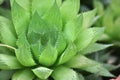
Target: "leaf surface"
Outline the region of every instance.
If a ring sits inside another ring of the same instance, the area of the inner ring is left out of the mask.
[[[33,73],[40,78],[40,79],[45,80],[52,74],[53,70],[50,69],[45,67],[37,67],[39,68],[32,69]]]

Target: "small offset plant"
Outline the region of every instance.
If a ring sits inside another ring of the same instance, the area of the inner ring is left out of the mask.
[[[97,43],[96,42],[103,33],[104,32],[104,28],[99,28],[95,27],[93,28],[89,28],[92,24],[94,21],[94,17],[96,13],[96,10],[89,11],[81,14],[79,14],[80,0],[64,0],[62,3],[62,0],[11,0],[11,6],[12,20],[4,17],[0,15],[0,42],[1,40],[0,47],[0,70],[1,68],[0,74],[1,80],[6,80],[10,79],[15,80],[84,80],[84,78],[79,70],[96,74],[103,76],[113,76],[110,72],[99,63],[84,56],[86,55],[93,52],[109,47],[111,45],[105,45]]]
[[[100,23],[96,25],[101,26],[105,26],[106,27],[106,31],[105,32],[107,36],[106,40],[107,38],[107,40],[112,42],[116,44],[116,42],[118,46],[120,44],[118,44],[120,40],[120,33],[119,35],[120,29],[120,12],[119,8],[120,4],[120,0],[110,0],[108,5],[106,6],[106,10],[103,4],[98,0],[95,0],[95,7],[98,8],[98,14],[102,15],[102,16],[98,22],[96,23]]]

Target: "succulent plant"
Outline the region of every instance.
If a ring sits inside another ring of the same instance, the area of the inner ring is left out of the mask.
[[[105,45],[97,43],[96,42],[104,32],[104,28],[99,28],[95,27],[93,28],[89,28],[92,24],[94,20],[94,17],[96,13],[96,9],[83,13],[78,13],[79,11],[80,4],[80,0],[64,0],[62,3],[62,0],[11,0],[11,8],[12,20],[4,17],[0,15],[0,42],[1,40],[0,47],[0,70],[1,68],[0,74],[3,73],[0,76],[1,80],[7,80],[11,78],[13,80],[51,80],[51,78],[55,80],[84,80],[84,78],[81,73],[73,69],[83,70],[86,72],[88,72],[96,74],[103,76],[113,76],[110,72],[99,63],[84,56],[89,53],[91,53],[108,47],[111,45]],[[5,75],[10,77],[4,77]]]
[[[120,40],[120,33],[119,35],[120,29],[120,22],[119,24],[120,20],[120,9],[119,11],[120,0],[109,0],[109,4],[106,8],[106,10],[103,4],[98,0],[96,0],[95,3],[95,7],[98,8],[99,13],[98,14],[102,15],[102,16],[98,22],[96,23],[100,23],[96,25],[101,26],[105,26],[106,27],[106,31],[105,32],[107,36],[107,40],[110,41],[111,41],[116,44],[116,42],[118,46],[120,44],[118,44]]]

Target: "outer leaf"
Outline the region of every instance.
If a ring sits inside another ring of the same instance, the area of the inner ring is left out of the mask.
[[[81,32],[81,35],[80,33],[75,41],[75,45],[76,44],[78,50],[82,50],[88,46],[92,40],[93,38],[94,33],[93,33],[92,29],[87,29],[89,30],[83,30],[85,31]]]
[[[64,23],[66,23],[66,22],[75,18],[76,18],[79,10],[80,4],[79,5],[80,1],[81,0],[65,0],[62,5],[61,8],[60,8],[63,20]]]
[[[1,28],[0,29],[1,41],[2,43],[7,44],[12,46],[16,46],[15,41],[16,43],[16,35],[15,30],[11,21],[8,19],[4,17],[0,16],[0,24]]]
[[[56,51],[56,47],[55,49],[51,44],[48,43],[48,44],[39,57],[39,61],[41,65],[42,64],[46,66],[50,66],[54,64],[57,58],[58,54],[57,49]]]
[[[51,8],[55,1],[56,0],[33,0],[32,3],[32,14],[34,14],[36,10],[38,12],[40,16],[43,16],[46,12],[47,11]],[[47,4],[47,5],[46,6],[46,4]]]
[[[4,54],[0,54],[0,69],[18,69],[22,68],[22,66],[18,61],[16,58],[16,57],[10,55]]]
[[[74,43],[70,43],[67,47],[66,49],[62,54],[59,59],[58,64],[59,65],[64,63],[68,61],[74,56],[76,55],[77,51],[76,52],[76,47]]]
[[[14,71],[8,70],[1,70],[0,73],[0,80],[9,80],[13,74]]]
[[[88,54],[101,50],[109,47],[113,45],[110,44],[108,45],[103,44],[99,44],[95,43],[95,44],[90,45],[86,48],[84,50],[80,51],[80,53],[86,55],[84,54]]]
[[[41,79],[45,80],[46,79],[50,76],[53,71],[54,70],[49,69],[45,67],[39,67],[32,70],[33,71],[35,75]]]
[[[55,79],[53,80],[81,80],[83,79],[79,79],[78,74],[76,72],[69,68],[62,66],[58,67],[53,71],[52,77]]]
[[[19,62],[25,66],[32,66],[36,64],[34,60],[31,52],[29,43],[28,42],[24,33],[20,33],[22,34],[18,37],[17,43],[18,49],[15,51],[17,59],[19,60]]]
[[[65,25],[64,32],[65,33],[68,40],[69,41],[74,41],[77,37],[79,33],[80,33],[82,29],[83,15],[79,15],[76,19],[66,22],[68,23]]]
[[[12,10],[12,15],[13,23],[15,27],[16,31],[18,35],[22,33],[24,30],[26,32],[29,24],[30,16],[29,2],[29,0],[25,0],[25,2],[22,0],[15,0],[13,1]],[[21,1],[22,1],[22,2],[21,3]],[[23,4],[23,2],[24,2],[24,3]]]
[[[83,27],[86,28],[91,26],[94,20],[95,15],[96,13],[96,9],[94,9],[94,10],[86,12],[83,13]]]
[[[15,72],[12,78],[12,80],[33,80],[34,79],[34,75],[30,69],[25,69],[27,70],[22,70],[16,71],[16,74]]]
[[[101,28],[97,27],[96,28],[92,28],[93,30],[94,35],[92,40],[91,43],[91,44],[96,42],[96,41],[100,39],[100,38],[104,32],[105,28]]]
[[[84,70],[92,73],[97,74],[104,76],[114,76],[110,73],[109,73],[107,69],[106,69],[100,64],[99,63],[89,59],[84,56],[81,55],[77,55],[74,57],[68,62],[65,64],[69,67],[76,68]]]
[[[56,2],[55,2],[50,10],[47,12],[46,13],[44,16],[44,20],[50,24],[51,26],[55,26],[57,28],[59,28],[57,29],[61,31],[62,29],[62,18],[60,12],[60,11]]]
[[[75,39],[75,43],[77,47],[77,48],[79,51],[84,49],[89,45],[95,42],[102,34],[104,30],[103,28],[91,28],[86,30],[85,30],[79,34],[76,40]]]

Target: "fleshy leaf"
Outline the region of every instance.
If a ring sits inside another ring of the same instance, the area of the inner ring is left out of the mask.
[[[58,64],[59,65],[64,63],[71,59],[74,55],[75,57],[75,55],[77,52],[76,51],[76,47],[74,43],[70,43],[67,47],[66,49],[62,54],[59,59]]]
[[[46,13],[43,18],[44,18],[44,20],[48,23],[50,24],[48,25],[54,26],[59,30],[61,31],[62,29],[62,18],[60,12],[60,11],[56,2],[55,2],[50,10],[46,12]]]
[[[0,28],[1,42],[8,45],[15,46],[16,46],[15,42],[16,44],[16,37],[15,33],[16,35],[15,30],[11,21],[8,19],[4,17],[0,16],[0,27],[2,28]]]
[[[15,71],[9,70],[1,70],[0,73],[0,80],[9,80],[10,79],[14,72]]]
[[[35,12],[32,17],[32,21],[31,19],[30,24],[28,30],[28,37],[29,35],[29,34],[33,32],[34,33],[42,34],[46,32],[48,28],[47,29],[48,26],[47,25],[41,18],[37,12]]]
[[[75,39],[75,43],[76,45],[78,50],[80,51],[84,49],[89,45],[94,43],[94,42],[98,40],[104,31],[104,28],[90,28],[86,30],[85,30],[79,34],[76,40]]]
[[[82,29],[83,15],[82,14],[80,15],[75,19],[67,22],[66,26],[65,24],[64,33],[65,33],[68,40],[69,41],[74,41]]]
[[[63,34],[59,33],[58,37],[56,41],[55,46],[58,52],[58,55],[61,55],[63,51],[64,51],[67,45],[67,42]]]
[[[29,24],[29,21],[30,21],[30,11],[28,6],[29,6],[29,0],[25,0],[25,2],[23,0],[15,0],[13,1],[13,4],[11,8],[12,11],[12,20],[13,20],[13,24],[14,24],[16,31],[16,32],[18,35],[21,34],[22,32],[26,32]],[[18,3],[22,1],[22,3]],[[24,5],[21,5],[23,3]],[[23,2],[24,2],[24,3]]]
[[[93,31],[91,30],[93,29],[89,29],[85,30],[80,33],[75,41],[75,43],[77,47],[78,50],[82,50],[88,46],[92,40],[94,35]]]
[[[103,28],[95,27],[97,28],[92,28],[93,32],[94,35],[92,40],[91,43],[91,44],[97,42],[95,41],[99,40],[103,33],[104,33],[105,29],[103,26]]]
[[[33,53],[33,55],[38,62],[39,57],[41,53],[44,49],[44,46],[42,46],[40,41],[38,41],[34,44],[31,44],[31,49]]]
[[[83,15],[83,27],[86,28],[91,26],[94,20],[94,18],[96,13],[96,9],[93,9],[95,10],[84,12]]]
[[[66,22],[75,18],[76,18],[79,10],[80,4],[79,5],[80,1],[81,0],[67,0],[63,1],[63,5],[62,3],[60,10],[61,10],[62,19],[63,17],[63,22],[66,23]]]
[[[12,80],[33,80],[35,76],[34,76],[33,72],[29,69],[25,69],[27,70],[19,70],[14,73],[12,77]]]
[[[15,51],[16,55],[17,58],[22,65],[27,66],[31,66],[36,65],[36,64],[33,58],[30,48],[30,46],[26,38],[25,33],[21,33],[21,34],[18,38],[17,43],[18,49]]]
[[[60,66],[56,68],[53,72],[52,76],[54,79],[55,80],[82,80],[80,79],[79,78],[79,77],[77,73],[73,70],[69,68],[62,66]]]
[[[52,73],[54,71],[50,69],[45,67],[37,67],[39,68],[32,69],[33,73],[38,77],[43,80],[47,79]]]
[[[88,46],[88,47],[78,53],[83,54],[85,55],[88,54],[98,51],[100,51],[101,50],[109,47],[113,45],[109,44],[108,45],[95,43],[96,44],[92,44]]]
[[[56,47],[55,49],[49,42],[48,44],[39,57],[39,60],[40,64],[47,66],[50,66],[54,64],[57,58],[58,54],[57,49],[56,51]]]
[[[0,69],[8,69],[6,70],[11,69],[19,69],[23,67],[18,61],[16,58],[16,57],[10,55],[4,54],[0,54]]]
[[[47,12],[45,11],[47,11],[51,8],[55,1],[56,0],[33,0],[32,3],[32,14],[33,14],[37,11],[41,17],[42,16]],[[46,6],[46,4],[47,4],[47,5]]]
[[[10,0],[11,7],[15,6],[14,5],[14,1],[15,2],[21,6],[23,8],[28,11],[30,11],[30,2],[31,4],[30,0]]]
[[[104,76],[109,76],[113,77],[113,75],[99,63],[89,59],[84,56],[80,55],[76,55],[76,56],[71,59],[71,60],[66,63],[66,66],[73,68],[76,68],[84,70],[92,73],[97,74]]]

